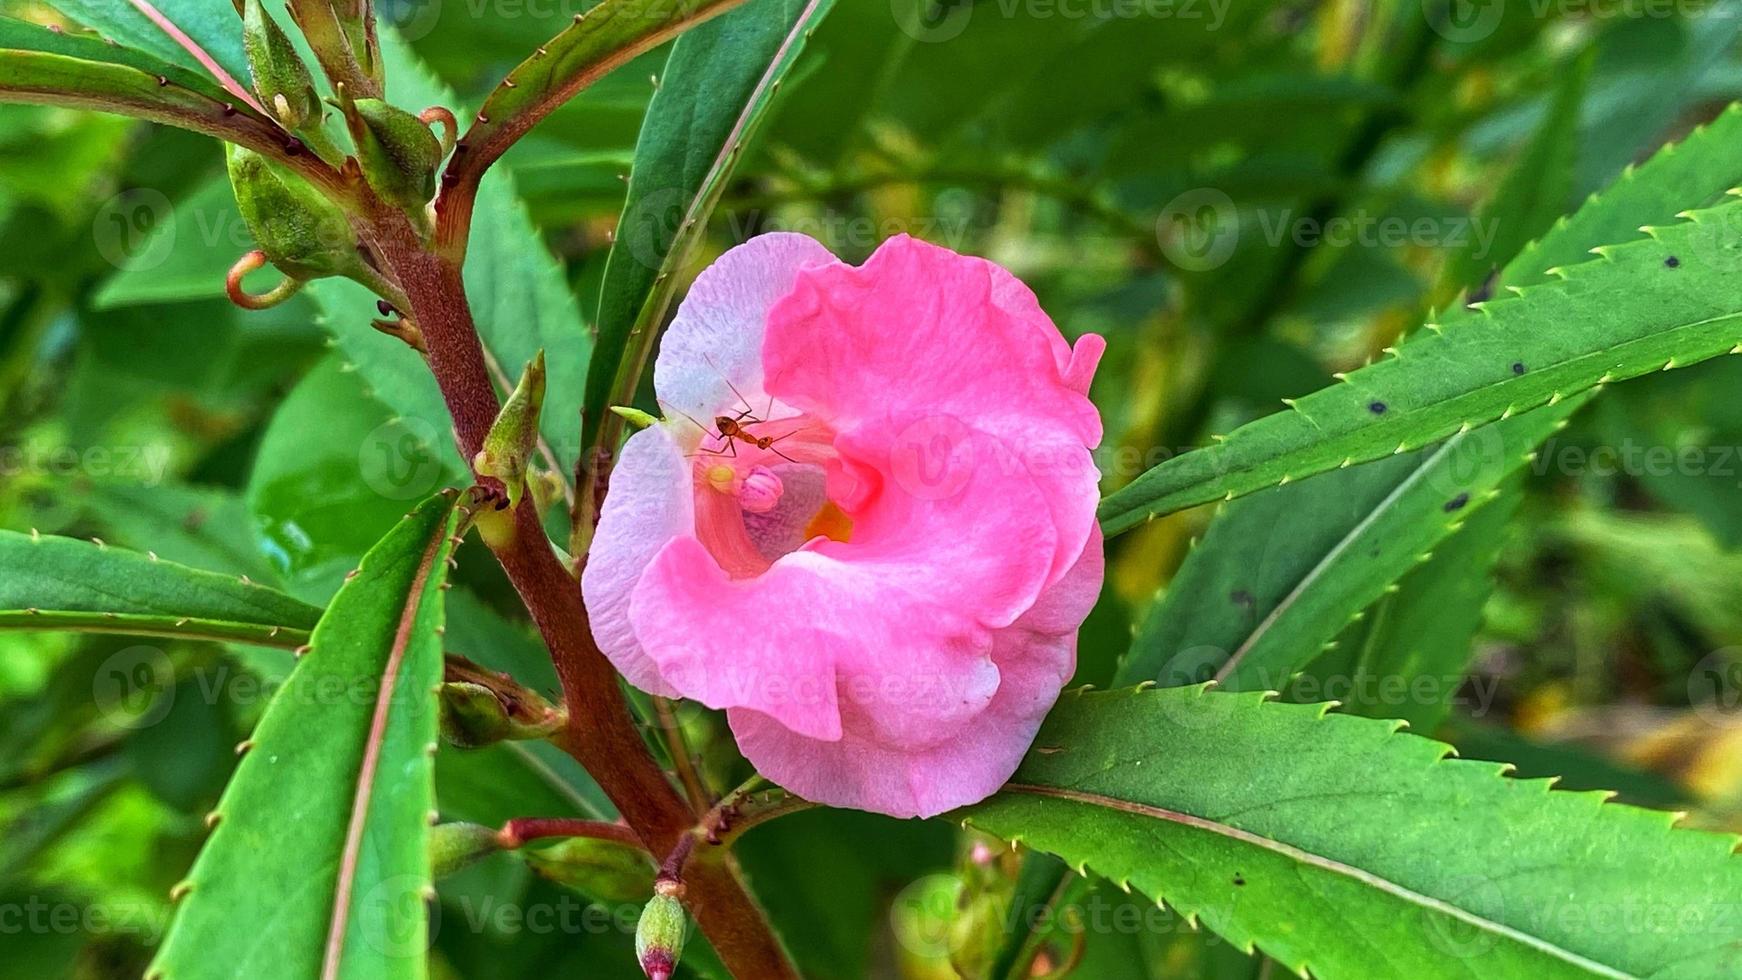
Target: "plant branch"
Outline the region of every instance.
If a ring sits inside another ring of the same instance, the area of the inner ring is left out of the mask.
[[[645,846],[634,830],[625,824],[569,818],[517,818],[507,822],[498,832],[497,841],[504,850],[516,850],[529,841],[553,838],[570,838],[581,837],[617,843],[644,850]]]
[[[437,203],[436,250],[453,257],[463,256],[477,190],[485,171],[536,124],[607,73],[699,23],[733,7],[744,0],[606,0],[574,18],[574,22],[509,73],[484,102],[467,132],[459,139],[442,179],[442,191]]]
[[[656,722],[662,731],[673,765],[693,809],[699,814],[707,810],[711,801],[700,774],[683,729],[670,700],[659,696],[653,696],[652,701]]]
[[[634,723],[613,668],[595,644],[579,588],[544,536],[535,507],[522,505],[513,512],[513,533],[490,545],[551,650],[562,685],[570,724],[555,740],[592,774],[640,839],[655,853],[668,853],[693,828],[694,814],[657,765]],[[428,348],[428,358],[452,416],[462,458],[471,459],[481,447],[500,407],[474,325],[457,261],[426,249],[406,216],[379,206],[370,217],[376,252],[404,289]],[[691,908],[702,928],[735,976],[777,979],[797,976],[732,862],[712,863],[689,881]]]

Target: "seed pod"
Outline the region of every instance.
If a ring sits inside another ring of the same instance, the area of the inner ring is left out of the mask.
[[[654,896],[644,908],[637,927],[636,942],[637,958],[645,974],[652,980],[669,980],[681,955],[687,931],[687,915],[680,901],[672,895],[660,893]]]
[[[240,213],[264,256],[292,279],[305,280],[337,275],[351,275],[361,269],[354,233],[343,210],[301,178],[281,168],[256,152],[233,145],[228,156],[228,171]]]
[[[244,49],[256,91],[265,107],[290,131],[298,131],[321,118],[321,105],[309,71],[290,40],[265,10],[260,0],[246,0],[242,8]]]
[[[537,445],[540,418],[545,387],[545,369],[544,352],[540,349],[527,365],[516,388],[500,411],[473,462],[477,474],[501,479],[507,491],[510,508],[517,508],[523,495],[528,464]]]
[[[471,823],[455,822],[438,825],[431,829],[428,846],[434,877],[441,878],[458,871],[503,848],[497,830]]]
[[[408,210],[421,210],[435,195],[438,168],[443,155],[439,140],[429,127],[414,115],[378,99],[348,99],[341,90],[341,107],[345,110],[348,127],[356,147],[358,160],[367,181],[384,200]]]
[[[653,868],[645,852],[616,842],[586,837],[574,837],[546,847],[528,847],[521,852],[528,865],[540,876],[571,889],[596,902],[613,905],[646,902],[653,894],[651,879]]]

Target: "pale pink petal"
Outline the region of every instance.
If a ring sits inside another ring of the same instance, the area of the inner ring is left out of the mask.
[[[654,694],[675,697],[675,691],[659,677],[657,666],[647,658],[629,620],[629,604],[635,586],[657,553],[674,537],[692,534],[695,525],[689,463],[663,426],[656,425],[636,433],[625,442],[615,467],[581,582],[594,636],[603,652],[634,686]]]
[[[807,236],[795,233],[770,233],[729,249],[696,278],[662,339],[654,368],[654,386],[663,407],[688,416],[703,426],[712,426],[712,415],[731,406],[742,407],[730,388],[735,387],[749,398],[763,390],[762,346],[768,310],[791,289],[798,271],[808,265],[839,263],[824,246]]]

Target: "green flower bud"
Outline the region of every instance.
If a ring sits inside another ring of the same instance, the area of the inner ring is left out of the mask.
[[[493,744],[506,738],[510,724],[506,708],[494,692],[483,686],[467,682],[449,682],[442,685],[440,691],[440,722],[442,735],[450,744],[463,748],[475,748]]]
[[[537,739],[547,737],[561,726],[562,716],[536,695],[522,691],[507,696],[483,684],[465,680],[454,680],[443,684],[439,691],[442,736],[451,744],[461,748],[476,748],[507,740]]]
[[[244,47],[255,89],[266,109],[291,131],[298,131],[321,118],[321,105],[310,74],[290,40],[265,10],[260,0],[245,0],[242,10],[244,29]]]
[[[646,975],[652,980],[669,980],[680,957],[687,931],[687,915],[680,901],[672,895],[661,893],[655,895],[644,908],[637,927],[636,942],[637,958]]]
[[[516,388],[500,411],[473,462],[475,471],[480,475],[494,477],[502,481],[507,491],[510,508],[517,508],[523,495],[528,466],[536,448],[545,387],[545,354],[541,349],[527,365]]]
[[[437,825],[431,829],[428,847],[434,877],[441,878],[458,871],[493,853],[503,850],[498,831],[472,823],[456,822]]]
[[[306,181],[251,150],[232,145],[228,157],[228,171],[240,213],[264,256],[292,279],[305,280],[337,275],[352,275],[362,268],[356,249],[355,236],[344,211]]]
[[[357,158],[367,181],[384,200],[408,210],[420,211],[435,195],[438,169],[444,154],[439,140],[429,127],[415,115],[378,99],[350,100],[341,92],[341,106],[345,109],[348,126],[357,150]]]
[[[645,852],[616,842],[585,837],[574,837],[548,847],[525,849],[522,854],[533,871],[546,879],[571,889],[598,903],[618,905],[648,901],[652,894],[652,865]]]
[[[622,418],[638,429],[650,427],[658,422],[658,418],[646,412],[632,407],[618,406],[611,406],[610,411]]]

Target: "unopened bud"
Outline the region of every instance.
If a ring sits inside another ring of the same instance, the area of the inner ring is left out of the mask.
[[[420,212],[435,195],[438,168],[443,156],[440,142],[430,128],[415,115],[378,99],[348,99],[341,90],[341,103],[357,152],[357,158],[367,181],[381,198],[408,211]]]
[[[337,275],[350,275],[361,268],[361,260],[355,248],[355,236],[344,211],[306,181],[255,152],[239,146],[231,146],[227,160],[229,176],[241,216],[265,257],[292,279],[305,280]]]
[[[297,131],[320,119],[321,107],[310,72],[299,56],[292,42],[264,9],[261,0],[246,0],[242,8],[244,49],[256,91],[264,103],[288,130]]]
[[[659,419],[644,411],[632,407],[618,406],[611,406],[611,411],[637,428],[646,428],[657,423]]]
[[[431,829],[428,848],[434,877],[441,878],[465,868],[487,856],[503,849],[498,831],[477,824],[455,822],[437,825]]]
[[[510,508],[517,508],[524,493],[527,469],[537,445],[545,385],[545,354],[540,350],[527,365],[516,388],[500,411],[473,462],[477,474],[498,478],[507,490]]]
[[[439,692],[442,736],[451,744],[461,748],[477,748],[509,740],[527,740],[546,738],[561,727],[564,717],[540,697],[517,686],[513,692],[502,692],[472,680],[452,680],[442,684]]]
[[[636,944],[638,961],[649,980],[669,980],[681,955],[687,931],[687,915],[679,898],[669,894],[659,893],[654,896],[644,908],[637,927]]]

